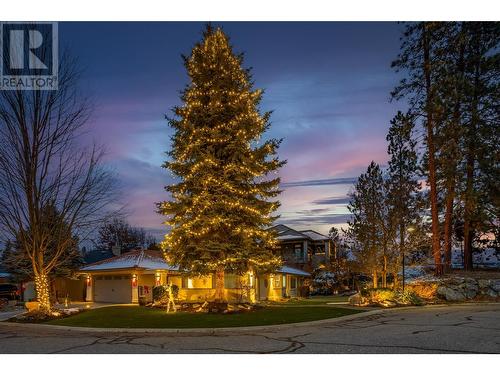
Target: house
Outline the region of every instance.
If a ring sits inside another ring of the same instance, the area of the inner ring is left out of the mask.
[[[9,283],[11,275],[0,265],[0,283]]]
[[[86,284],[86,301],[121,303],[138,303],[140,299],[149,302],[153,300],[153,288],[158,285],[165,285],[171,283],[179,288],[179,300],[193,302],[213,299],[215,292],[215,284],[214,275],[199,277],[191,277],[174,265],[167,264],[161,252],[153,250],[137,249],[113,256],[110,252],[100,254],[103,258],[81,268],[80,273]],[[294,297],[304,295],[304,287],[311,271],[321,264],[328,263],[330,255],[330,238],[312,230],[298,231],[284,225],[277,225],[269,229],[276,231],[280,245],[278,251],[283,260],[283,266],[273,274],[258,274],[248,273],[244,275],[225,274],[225,296],[228,301],[276,300],[286,297]]]
[[[179,288],[179,300],[190,302],[202,301],[213,298],[215,293],[215,281],[213,275],[198,277],[189,277],[177,267],[166,262],[161,252],[153,250],[147,250],[139,249],[85,266],[81,269],[81,273],[85,275],[86,285],[86,300],[97,302],[126,303],[138,303],[140,298],[147,302],[151,302],[153,298],[153,287],[171,283]],[[287,266],[283,267],[273,274],[258,275],[251,273],[240,275],[225,274],[225,296],[228,301],[235,301],[276,300],[289,296],[299,296],[305,279],[311,275],[307,272]]]
[[[328,264],[330,259],[331,239],[328,237],[312,230],[297,231],[283,224],[279,224],[269,229],[276,231],[278,239],[280,243],[280,250],[284,263],[289,266],[309,272],[311,272],[316,268],[322,264]]]

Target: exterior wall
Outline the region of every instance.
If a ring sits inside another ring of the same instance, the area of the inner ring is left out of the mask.
[[[83,279],[58,278],[53,279],[54,294],[58,302],[61,303],[65,301],[63,300],[67,297],[72,301],[85,301],[86,288],[85,283]]]
[[[142,298],[141,297],[145,298],[146,302],[152,302],[153,300],[153,288],[155,285],[155,274],[139,274],[138,277],[138,298]]]
[[[294,297],[299,295],[300,277],[278,273],[273,275],[268,274],[255,276],[251,275],[238,276],[232,275],[226,275],[225,282],[225,299],[232,303],[253,302],[257,300],[280,300],[286,297]],[[142,273],[128,271],[130,276],[127,287],[131,296],[129,303],[139,303],[139,297],[145,297],[147,302],[151,302],[153,297],[153,289],[156,284],[163,285],[170,283],[179,287],[178,302],[203,302],[207,300],[213,300],[215,296],[212,277],[199,278],[195,277],[191,278],[175,273],[170,274],[166,271]],[[96,277],[101,278],[126,274],[126,271],[117,271],[115,272],[103,272],[91,275],[90,281],[87,285],[87,301],[94,301]],[[296,288],[291,288],[292,277],[296,279]],[[86,276],[81,279],[85,282]],[[146,293],[146,286],[149,293]],[[134,284],[134,274],[136,278]],[[264,284],[268,286],[263,288]]]

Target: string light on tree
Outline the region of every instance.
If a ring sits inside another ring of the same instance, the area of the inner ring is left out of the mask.
[[[181,94],[182,105],[173,109],[175,116],[168,121],[175,131],[169,160],[164,164],[180,182],[166,187],[172,199],[158,204],[159,212],[167,217],[165,224],[171,229],[161,245],[167,260],[194,274],[204,275],[216,272],[216,300],[224,299],[224,272],[228,271],[242,275],[250,271],[274,271],[280,264],[280,258],[274,254],[277,243],[274,233],[265,230],[277,219],[274,213],[279,206],[279,177],[274,174],[285,163],[277,158],[277,150],[281,141],[272,139],[259,144],[261,137],[269,127],[270,112],[260,113],[259,106],[263,93],[261,89],[253,89],[252,78],[248,69],[243,67],[243,55],[234,53],[228,38],[222,30],[207,26],[202,41],[195,45],[190,55],[184,61],[191,82]]]

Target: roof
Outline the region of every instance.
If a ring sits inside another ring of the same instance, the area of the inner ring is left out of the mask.
[[[277,232],[277,239],[281,241],[294,240],[301,240],[322,241],[329,240],[329,237],[322,234],[313,230],[306,230],[298,231],[291,228],[283,224],[277,224],[269,229]]]
[[[305,230],[300,232],[306,235],[312,239],[314,241],[330,240],[328,239],[330,238],[313,230]]]
[[[80,271],[107,271],[121,269],[133,269],[156,270],[163,270],[178,271],[179,267],[170,265],[166,262],[161,252],[153,250],[135,250],[130,252],[84,266]],[[302,276],[310,276],[310,273],[287,266],[283,266],[276,272]]]
[[[0,272],[0,277],[2,277],[7,278],[11,276],[11,274],[6,272]]]
[[[294,268],[287,266],[282,266],[278,271],[279,273],[283,273],[295,275],[304,276],[312,276],[308,272]]]
[[[178,270],[178,266],[172,266],[165,261],[161,252],[153,250],[143,250],[141,249],[128,252],[121,255],[106,259],[87,265],[80,269],[82,271],[104,271],[120,269],[133,269],[156,270],[169,270],[174,271]]]
[[[278,224],[278,225],[271,227],[270,230],[273,230],[277,232],[277,239],[282,241],[289,240],[305,240],[310,239],[310,238],[302,233],[282,224]]]

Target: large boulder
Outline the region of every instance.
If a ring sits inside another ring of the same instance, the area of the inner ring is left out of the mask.
[[[439,296],[443,298],[447,301],[463,301],[467,298],[466,297],[462,292],[456,289],[454,289],[448,286],[443,286],[443,285],[438,287],[437,292],[438,296]]]
[[[500,280],[493,280],[490,286],[490,288],[494,290],[497,294],[500,294]]]
[[[361,296],[360,292],[355,294],[349,297],[348,301],[350,305],[357,306],[361,306],[366,305],[368,301],[367,300],[365,297]]]
[[[463,284],[462,282],[459,286],[459,291],[463,294],[465,295],[466,299],[472,299],[476,297],[479,291],[479,286],[476,280],[469,278],[465,278]]]

